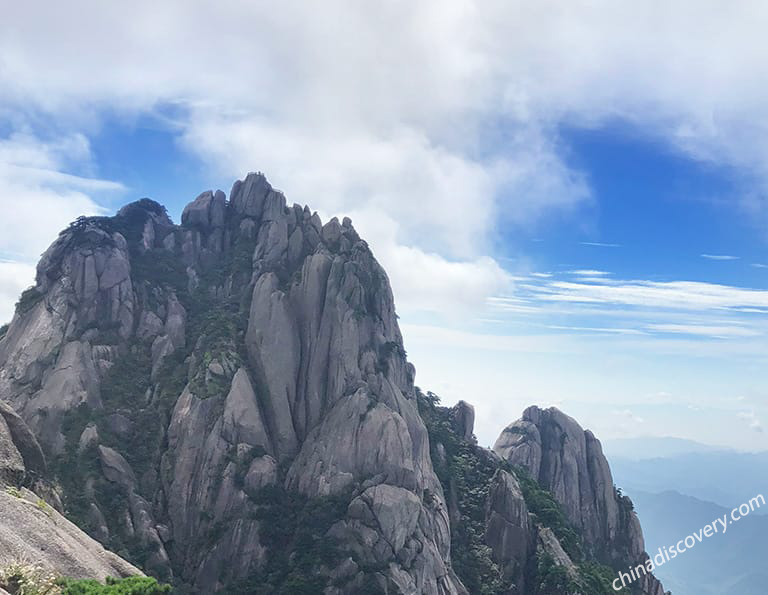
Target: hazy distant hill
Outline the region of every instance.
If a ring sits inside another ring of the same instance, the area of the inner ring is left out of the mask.
[[[715,534],[658,568],[655,573],[675,595],[765,595],[768,577],[765,566],[765,560],[768,553],[768,517],[756,515],[751,515],[729,526],[725,534]],[[652,557],[660,547],[669,547],[713,521],[729,513],[732,507],[726,508],[674,492],[651,494],[640,491],[629,491],[644,530],[647,550]]]
[[[686,439],[671,437],[647,437],[643,438],[626,438],[603,441],[604,452],[609,459],[616,457],[627,458],[637,460],[651,459],[661,457],[672,457],[686,454],[707,453],[731,450],[724,447],[709,445]]]
[[[716,452],[684,454],[670,457],[639,460],[608,455],[615,483],[630,494],[639,491],[655,493],[672,490],[731,509],[760,493],[768,497],[768,486],[764,478],[768,475],[768,453],[743,453],[732,451],[714,451]],[[760,514],[768,514],[766,507]]]

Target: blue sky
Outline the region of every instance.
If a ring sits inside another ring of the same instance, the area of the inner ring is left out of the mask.
[[[0,174],[5,215],[0,222],[0,317],[9,318],[17,295],[31,280],[34,262],[62,226],[80,214],[111,213],[124,203],[147,195],[165,204],[176,221],[184,205],[208,187],[229,190],[234,179],[259,169],[293,201],[308,204],[324,217],[349,214],[391,276],[409,354],[418,371],[417,382],[451,402],[463,397],[477,406],[479,440],[487,444],[529,404],[556,404],[603,437],[671,435],[746,449],[768,449],[762,423],[768,411],[763,371],[768,350],[768,165],[768,68],[762,56],[764,9],[751,3],[646,3],[630,7],[608,2],[538,3],[450,0],[381,5],[332,0],[315,10],[303,4],[168,2],[160,12],[151,2],[137,1],[130,24],[114,7],[79,0],[66,8],[53,6],[42,16],[25,6],[14,7],[0,26]]]

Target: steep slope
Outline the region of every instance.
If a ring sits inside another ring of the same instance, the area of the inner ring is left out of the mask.
[[[12,564],[32,561],[45,571],[72,578],[90,578],[102,580],[109,576],[120,577],[142,574],[139,570],[105,549],[64,517],[43,499],[24,486],[33,487],[56,504],[55,496],[44,483],[46,469],[44,457],[35,437],[20,417],[4,403],[0,402],[0,570]]]
[[[442,488],[431,466],[427,433],[416,407],[412,367],[406,360],[387,277],[347,219],[324,224],[307,207],[289,206],[261,174],[236,182],[228,200],[221,191],[203,193],[185,209],[180,227],[172,223],[161,206],[147,199],[129,205],[112,218],[82,218],[65,230],[40,260],[35,288],[26,291],[0,344],[0,396],[19,411],[39,439],[62,486],[66,508],[93,536],[158,576],[200,592],[248,590],[254,582],[288,592],[369,593],[384,592],[457,594],[466,592],[450,567],[450,529]],[[273,529],[276,513],[283,526]]]
[[[644,564],[647,559],[641,527],[630,500],[618,493],[614,485],[610,469],[599,442],[590,431],[584,431],[576,421],[554,408],[543,410],[533,406],[525,410],[521,419],[505,428],[493,447],[494,452],[511,465],[524,468],[539,485],[550,492],[562,508],[567,518],[581,535],[585,549],[595,559],[616,569]],[[664,595],[662,585],[651,575],[642,575],[638,583],[643,593],[650,595]]]
[[[511,424],[501,435],[495,452],[478,446],[472,434],[473,409],[461,400],[454,408],[441,407],[435,394],[417,392],[420,410],[428,428],[435,467],[446,492],[451,520],[454,569],[471,592],[486,595],[514,594],[537,595],[607,595],[614,592],[613,583],[619,569],[624,570],[634,560],[627,549],[628,539],[638,540],[639,525],[628,500],[614,493],[607,464],[600,458],[598,441],[590,449],[593,458],[583,466],[570,469],[565,482],[554,482],[540,473],[542,445],[546,451],[550,446],[548,437],[542,442],[530,420],[555,419],[584,440],[587,436],[574,421],[555,409],[543,411],[530,407],[523,419]],[[600,492],[606,480],[610,490],[604,497],[612,499],[616,506],[594,505],[584,499],[569,508],[567,495],[577,492],[594,495]],[[572,444],[560,437],[560,461],[545,456],[546,464],[562,470],[580,459]],[[645,582],[619,592],[649,595],[664,595],[661,586],[653,577]],[[529,428],[530,441],[520,440],[522,428]],[[620,527],[611,533],[605,529],[613,525]],[[624,513],[608,517],[624,508]],[[638,546],[642,552],[642,535]]]

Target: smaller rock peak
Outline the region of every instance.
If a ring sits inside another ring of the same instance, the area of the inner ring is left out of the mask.
[[[342,234],[342,227],[339,222],[337,217],[334,217],[324,225],[322,229],[322,238],[325,243],[329,245],[332,245],[338,242]]]
[[[577,421],[554,406],[543,409],[535,405],[525,408],[521,419],[532,423],[538,426],[544,423],[549,422],[555,423],[563,427],[569,427],[578,430],[579,433],[584,431]]]
[[[183,211],[181,221],[184,226],[203,228],[203,229],[223,227],[226,219],[226,195],[220,190],[216,190],[215,194],[212,190],[207,190],[196,197],[194,201],[187,205]]]
[[[454,427],[464,440],[469,441],[474,441],[474,431],[475,411],[473,405],[461,400],[452,408],[452,415]]]
[[[230,203],[239,214],[247,217],[260,218],[262,214],[266,198],[273,189],[263,173],[259,172],[251,172],[246,176],[244,180],[237,180],[234,184],[230,193]]]
[[[167,212],[165,207],[159,203],[149,198],[143,198],[130,203],[122,207],[117,214],[118,217],[126,217],[131,215],[138,210],[144,211],[152,215],[160,217],[167,216]]]

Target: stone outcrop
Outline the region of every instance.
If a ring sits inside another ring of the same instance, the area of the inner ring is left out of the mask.
[[[454,426],[463,440],[474,441],[474,428],[475,414],[474,407],[461,399],[452,410]]]
[[[501,567],[506,576],[512,577],[520,592],[525,592],[525,580],[530,571],[529,567],[535,554],[536,543],[538,530],[531,518],[521,489],[516,477],[507,471],[499,470],[494,476],[490,484],[487,506],[485,541],[491,548],[494,559]]]
[[[120,577],[142,574],[140,570],[110,552],[63,516],[53,507],[59,504],[54,497],[48,502],[22,485],[27,484],[47,492],[43,477],[46,471],[45,457],[30,429],[8,404],[0,401],[0,569],[16,563],[32,563],[44,570],[61,576],[102,580],[109,576]]]
[[[644,541],[639,522],[629,499],[616,493],[610,469],[599,442],[590,431],[583,430],[576,421],[555,408],[544,409],[533,406],[525,410],[521,419],[511,424],[504,429],[494,445],[494,452],[512,465],[523,467],[541,486],[551,492],[572,524],[578,529],[589,553],[608,565],[626,562],[636,564],[644,563],[647,558],[644,548]],[[641,587],[646,595],[663,595],[663,589],[654,576],[643,577]]]
[[[0,568],[19,562],[33,563],[57,575],[73,578],[88,578],[102,581],[107,577],[123,577],[142,574],[140,570],[109,551],[50,506],[42,504],[40,497],[23,487],[17,494],[0,489]]]

